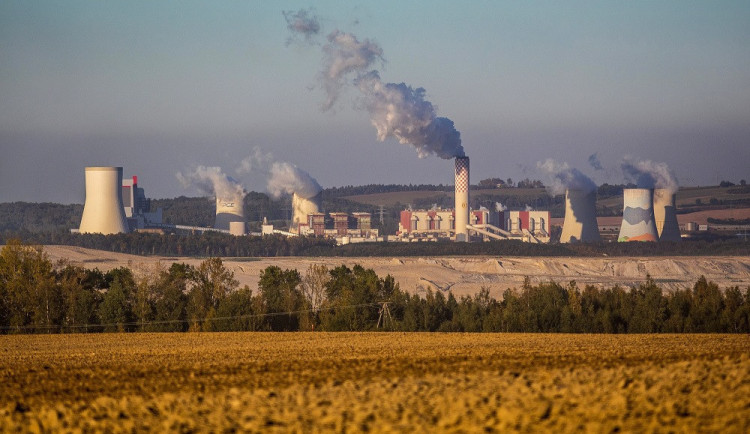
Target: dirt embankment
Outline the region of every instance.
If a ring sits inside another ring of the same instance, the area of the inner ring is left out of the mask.
[[[420,293],[427,290],[440,291],[452,291],[456,296],[476,294],[483,286],[489,288],[492,295],[499,298],[506,288],[519,288],[527,276],[533,284],[552,281],[565,284],[574,279],[580,287],[587,284],[608,287],[618,284],[628,286],[642,283],[648,273],[666,290],[691,287],[701,275],[725,288],[736,285],[744,288],[750,285],[750,257],[640,257],[636,258],[534,257],[471,257],[375,258],[321,258],[299,257],[267,258],[225,258],[224,263],[235,275],[240,284],[256,290],[260,272],[270,265],[299,270],[303,275],[311,264],[323,264],[331,268],[344,264],[350,267],[356,264],[373,269],[382,277],[390,273],[405,291]],[[172,262],[182,262],[197,266],[202,260],[198,258],[164,257],[146,257],[67,246],[46,246],[45,250],[52,260],[64,259],[73,264],[105,271],[124,266],[138,271],[151,269],[159,262],[168,267]]]

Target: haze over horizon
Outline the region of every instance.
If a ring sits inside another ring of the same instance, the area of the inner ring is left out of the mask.
[[[312,2],[287,1],[175,2],[17,1],[0,2],[0,201],[79,203],[84,202],[84,166],[123,166],[125,178],[136,174],[148,197],[157,198],[200,195],[196,188],[184,188],[175,174],[198,166],[219,167],[231,173],[257,146],[306,171],[325,188],[343,185],[453,183],[453,163],[439,158],[418,158],[412,149],[391,138],[379,143],[367,112],[351,108],[363,104],[355,92],[343,92],[333,110],[320,110],[326,98],[315,79],[321,71],[320,52],[290,39],[283,12],[310,8]],[[376,41],[383,51],[384,64],[378,70],[383,80],[424,89],[438,116],[448,116],[455,123],[472,166],[472,183],[488,177],[546,179],[536,163],[549,159],[565,162],[599,184],[627,182],[619,166],[625,157],[666,163],[683,185],[715,185],[721,180],[737,181],[750,178],[750,3],[743,1],[664,1],[656,2],[426,2],[313,2],[324,35],[336,29]],[[250,172],[243,183],[247,190],[267,191],[264,175]]]

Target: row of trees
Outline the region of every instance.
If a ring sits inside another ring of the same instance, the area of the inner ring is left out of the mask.
[[[168,267],[159,264],[150,268],[118,268],[105,273],[64,263],[52,264],[41,249],[12,241],[0,251],[0,332],[197,331],[265,330],[280,331],[359,331],[381,329],[408,331],[624,333],[697,332],[750,333],[750,288],[731,287],[723,291],[703,277],[690,289],[666,293],[649,277],[638,287],[599,289],[590,285],[580,289],[573,281],[566,286],[555,283],[532,285],[528,281],[518,290],[506,290],[501,301],[492,298],[487,287],[472,297],[455,298],[451,293],[429,292],[424,296],[405,293],[390,275],[382,279],[371,268],[341,266],[331,269],[321,265],[311,265],[303,277],[297,270],[269,266],[260,273],[257,292],[241,286],[219,258],[208,258],[196,267],[175,263]]]

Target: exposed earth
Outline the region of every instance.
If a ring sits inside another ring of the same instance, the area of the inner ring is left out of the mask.
[[[412,293],[422,293],[429,289],[435,291],[452,291],[456,297],[475,294],[483,287],[489,287],[492,297],[501,298],[504,289],[521,287],[526,276],[534,284],[551,281],[565,284],[574,279],[580,288],[588,284],[602,287],[639,285],[649,273],[664,290],[692,287],[701,275],[716,283],[723,289],[730,286],[738,286],[743,289],[750,286],[750,257],[711,256],[691,257],[521,257],[468,256],[464,257],[367,257],[349,258],[327,257],[227,258],[222,258],[225,266],[233,272],[241,286],[246,285],[256,291],[260,272],[270,265],[299,270],[303,275],[311,264],[323,264],[330,268],[344,264],[350,267],[356,264],[372,269],[381,277],[392,274],[402,289]],[[53,262],[63,259],[74,265],[105,271],[124,266],[131,268],[136,272],[152,269],[160,262],[167,267],[174,262],[182,262],[196,266],[202,262],[201,258],[145,256],[132,255],[68,246],[45,246],[45,251]]]

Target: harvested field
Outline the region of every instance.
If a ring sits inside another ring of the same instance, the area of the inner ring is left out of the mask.
[[[0,336],[0,431],[52,431],[81,429],[95,431],[220,431],[227,430],[288,432],[345,431],[542,431],[688,431],[747,432],[750,427],[750,335],[611,335],[347,333],[188,333],[184,334],[139,334]]]

